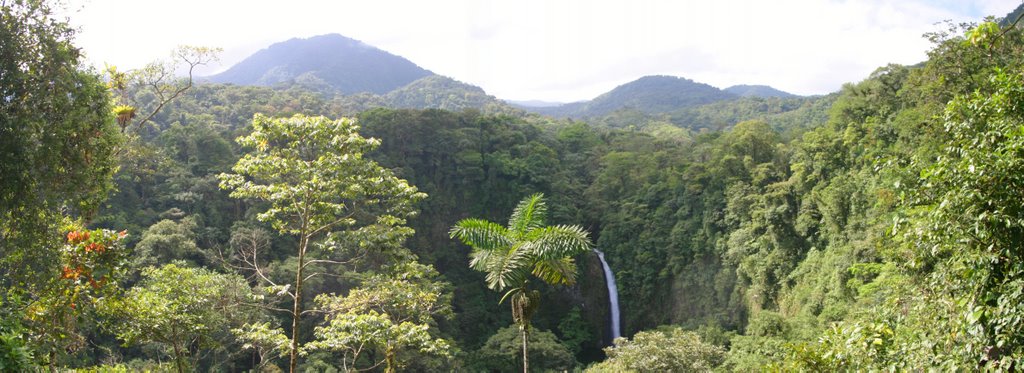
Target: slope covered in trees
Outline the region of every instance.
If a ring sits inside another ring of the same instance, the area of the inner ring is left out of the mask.
[[[407,85],[387,93],[384,97],[386,104],[382,107],[417,109],[439,109],[457,111],[475,109],[490,113],[515,113],[516,111],[503,102],[487,94],[481,88],[438,75],[433,75],[414,81]]]
[[[566,104],[554,107],[536,107],[528,109],[534,112],[560,117],[590,118],[606,115],[617,110],[632,109],[647,114],[658,114],[677,109],[697,106],[714,102],[732,99],[739,96],[702,83],[698,83],[688,79],[669,76],[646,76],[620,86],[589,101]]]
[[[318,82],[340,92],[352,94],[365,92],[383,94],[432,74],[408,60],[338,34],[327,34],[304,39],[294,39],[274,44],[256,53],[221,73],[209,77],[209,81],[242,85],[257,85],[266,86],[295,81]]]
[[[790,97],[795,97],[796,95],[773,88],[769,86],[761,85],[735,85],[723,89],[723,91],[731,93],[741,97],[760,97],[764,98],[775,97],[779,97],[783,98]]]
[[[14,370],[111,366],[129,370],[361,369],[427,371],[513,371],[527,360],[532,368],[565,370],[588,367],[594,371],[721,370],[1017,370],[1024,362],[1021,319],[1022,137],[1024,122],[1024,37],[1019,30],[984,24],[932,34],[929,60],[915,67],[888,65],[833,95],[817,98],[741,98],[695,106],[667,104],[656,113],[622,110],[585,122],[489,111],[381,108],[296,85],[278,88],[206,84],[167,104],[123,144],[106,95],[54,95],[95,100],[95,105],[58,104],[46,118],[99,118],[56,126],[78,134],[74,123],[95,125],[101,135],[83,147],[31,148],[45,137],[20,101],[4,101],[5,131],[17,133],[3,149],[5,174],[15,167],[53,172],[18,171],[3,179],[3,241],[0,363]],[[580,226],[604,253],[619,282],[625,339],[609,349],[607,302],[601,267],[593,253],[576,254],[570,262],[530,240],[520,201],[536,192],[545,194],[546,218],[527,225],[542,233]],[[0,27],[24,27],[50,44],[5,44],[4,54],[53,56],[69,89],[104,92],[100,79],[61,54],[36,53],[31,45],[68,47],[66,29],[35,29],[23,20],[33,7],[12,7]],[[489,288],[489,273],[528,275],[509,263],[528,263],[540,277],[511,304]],[[475,222],[494,233],[519,232],[506,256],[484,254],[501,235],[475,235],[464,244],[450,238],[459,221]],[[4,75],[6,94],[41,96],[31,76]],[[89,180],[81,194],[64,194],[62,180]],[[576,278],[573,286],[545,286],[552,273]],[[145,88],[127,94],[151,98]],[[13,162],[15,156],[32,156],[32,162]],[[56,159],[77,166],[61,169]]]

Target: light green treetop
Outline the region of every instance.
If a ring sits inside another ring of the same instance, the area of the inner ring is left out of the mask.
[[[447,358],[451,356],[451,344],[448,340],[432,337],[430,330],[437,317],[452,318],[450,289],[447,284],[437,281],[438,274],[432,267],[412,262],[407,262],[388,268],[388,273],[374,275],[361,286],[350,291],[347,296],[323,295],[317,298],[322,310],[327,314],[327,325],[316,328],[317,341],[307,344],[307,348],[340,351],[345,355],[346,369],[369,369],[365,366],[375,366],[383,362],[387,372],[395,372],[403,362],[398,362],[398,354],[404,351]],[[383,361],[370,361],[358,367],[360,355],[369,350],[375,350],[383,355]]]
[[[269,207],[258,215],[259,220],[270,223],[279,233],[297,236],[295,279],[292,284],[278,285],[261,271],[254,251],[249,259],[258,278],[293,298],[291,343],[289,347],[290,371],[296,372],[299,350],[300,321],[303,314],[303,282],[316,275],[303,272],[309,264],[342,264],[331,258],[308,259],[307,255],[311,242],[328,251],[349,250],[363,252],[374,250],[398,256],[409,256],[400,246],[413,230],[404,226],[406,218],[415,215],[414,204],[426,195],[371,160],[363,158],[365,154],[380,144],[378,139],[360,137],[356,123],[350,119],[331,120],[327,118],[296,115],[290,118],[274,119],[258,114],[253,118],[251,134],[238,138],[240,144],[253,150],[241,158],[232,169],[236,173],[219,175],[222,188],[231,190],[231,197],[256,199],[269,203]]]
[[[222,186],[232,190],[231,196],[238,198],[254,198],[270,202],[272,207],[258,216],[261,221],[270,222],[275,229],[285,234],[299,234],[304,227],[307,234],[321,233],[330,229],[354,225],[359,206],[382,205],[384,214],[377,221],[396,223],[404,222],[398,217],[413,214],[413,202],[426,197],[404,180],[393,177],[391,172],[370,161],[363,159],[363,154],[379,146],[380,140],[360,136],[355,122],[347,119],[332,121],[324,117],[307,117],[299,115],[286,119],[273,119],[257,114],[253,121],[253,133],[238,139],[239,144],[257,150],[243,156],[232,169],[236,174],[221,174]]]

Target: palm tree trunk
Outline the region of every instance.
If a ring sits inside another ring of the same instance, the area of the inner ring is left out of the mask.
[[[522,323],[520,327],[522,339],[523,351],[523,364],[524,373],[529,373],[528,345],[529,331],[529,323]]]

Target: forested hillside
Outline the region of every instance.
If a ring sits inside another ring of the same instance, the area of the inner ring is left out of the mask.
[[[741,97],[760,97],[764,98],[775,97],[795,97],[796,95],[773,88],[769,86],[761,85],[736,85],[722,89],[725,91]]]
[[[912,66],[888,65],[831,95],[816,97],[741,97],[682,78],[641,78],[643,84],[697,92],[686,97],[624,87],[583,105],[590,114],[572,119],[529,114],[506,106],[477,88],[434,75],[382,94],[349,95],[296,82],[269,87],[187,82],[147,84],[146,77],[109,69],[102,74],[82,66],[65,23],[38,23],[47,10],[18,1],[0,11],[1,73],[0,139],[0,371],[501,371],[594,371],[1016,371],[1024,367],[1024,272],[1020,250],[1024,218],[1024,36],[1016,23],[992,19],[927,35],[933,43],[926,62]],[[601,264],[591,247],[602,251],[618,282],[623,338],[611,341],[609,301]]]
[[[529,110],[539,113],[559,117],[590,118],[603,116],[618,110],[634,110],[647,114],[658,114],[684,108],[692,107],[735,98],[739,96],[708,85],[683,78],[667,76],[646,76],[620,86],[589,101],[573,103],[552,107],[534,107]]]

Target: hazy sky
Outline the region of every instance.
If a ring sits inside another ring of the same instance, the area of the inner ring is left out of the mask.
[[[843,1],[809,0],[598,1],[590,0],[445,1],[181,0],[69,0],[69,18],[81,31],[76,40],[94,64],[111,63],[127,69],[167,56],[173,47],[182,44],[222,47],[221,61],[203,74],[221,71],[258,50],[287,39],[337,32],[406,58],[427,69],[481,87],[498,98],[518,100],[578,101],[588,99],[641,76],[658,74],[680,76],[724,88],[736,84],[765,84],[797,94],[822,94],[838,90],[842,83],[861,80],[877,67],[890,63],[912,64],[922,61],[930,44],[920,35],[940,28],[934,24],[943,20],[976,21],[987,15],[1005,16],[1022,0],[849,0]]]

